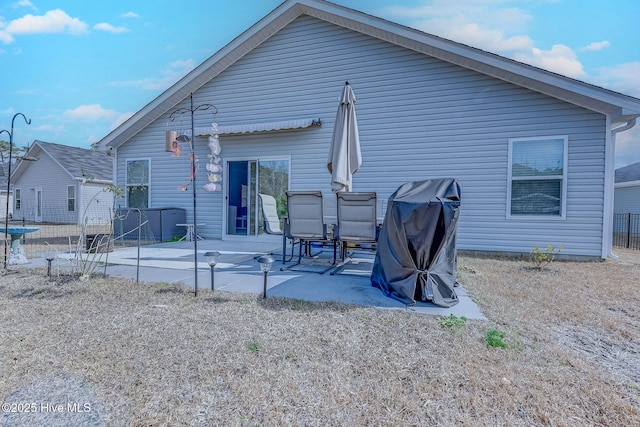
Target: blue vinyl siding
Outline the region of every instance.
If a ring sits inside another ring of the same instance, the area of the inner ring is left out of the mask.
[[[39,161],[28,163],[24,171],[14,182],[12,178],[12,187],[21,189],[21,209],[14,212],[14,219],[24,219],[32,222],[35,218],[36,203],[35,188],[42,188],[42,220],[45,222],[78,223],[78,211],[68,211],[68,186],[76,186],[76,182],[48,155],[42,151],[37,151],[35,154]]]
[[[619,214],[631,213],[636,214],[640,214],[640,183],[635,186],[621,187],[615,189],[615,198],[614,213]]]
[[[387,197],[406,181],[442,177],[457,177],[462,189],[462,206],[457,245],[461,249],[528,253],[532,246],[564,245],[564,253],[599,257],[601,253],[604,185],[605,119],[602,115],[482,74],[304,15],[281,30],[199,89],[194,95],[194,104],[213,103],[219,111],[215,118],[220,125],[266,122],[308,117],[322,118],[322,127],[294,131],[220,137],[223,158],[291,156],[291,189],[321,189],[326,196],[329,210],[333,199],[326,164],[340,90],[348,79],[357,97],[356,107],[362,148],[363,165],[354,177],[354,191],[377,191],[381,209]],[[565,220],[548,221],[537,219],[506,219],[508,144],[510,138],[544,137],[555,135],[568,135],[567,210]],[[183,207],[191,214],[192,202],[191,193],[176,190],[188,175],[188,152],[177,160],[164,150],[164,137],[170,111],[189,106],[188,92],[185,99],[117,149],[117,182],[124,183],[124,161],[134,158],[151,158],[151,207]],[[196,138],[196,152],[200,160],[198,180],[198,219],[206,225],[197,229],[205,237],[220,238],[222,233],[223,192],[207,193],[202,188],[206,181],[207,138]],[[208,127],[214,117],[203,111],[195,114],[195,128]]]

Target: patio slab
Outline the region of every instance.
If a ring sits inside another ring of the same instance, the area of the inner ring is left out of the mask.
[[[311,301],[328,301],[348,303],[385,309],[399,309],[422,314],[445,316],[452,314],[459,317],[464,316],[469,319],[487,320],[462,286],[456,289],[460,303],[450,308],[442,308],[430,303],[420,303],[410,306],[388,297],[379,289],[371,286],[370,277],[374,257],[372,253],[368,255],[355,254],[353,264],[349,264],[343,273],[338,275],[320,274],[290,270],[280,271],[283,262],[276,261],[269,274],[267,296],[276,296]],[[263,275],[255,259],[257,255],[268,253],[280,254],[281,245],[269,242],[265,243],[212,240],[198,241],[198,289],[209,289],[211,285],[210,269],[203,256],[206,251],[217,250],[221,255],[215,269],[215,289],[230,292],[263,294]],[[192,242],[173,242],[140,247],[140,266],[137,268],[138,248],[117,248],[108,254],[107,275],[149,282],[180,283],[194,288],[195,280]],[[45,259],[32,259],[31,266],[46,265]],[[318,257],[309,263],[329,263],[329,258]],[[64,268],[64,255],[59,255],[60,259],[54,262]]]

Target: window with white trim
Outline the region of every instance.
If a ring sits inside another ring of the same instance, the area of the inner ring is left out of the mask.
[[[509,155],[507,217],[530,217],[561,218],[565,217],[567,175],[567,158],[568,136],[553,136],[551,137],[521,138],[509,139]]]
[[[132,208],[139,208],[141,209],[149,207],[150,166],[150,159],[134,159],[132,160],[126,160],[126,206]]]
[[[21,208],[21,190],[20,188],[16,188],[14,189],[15,205],[15,210],[20,210]]]
[[[76,200],[75,193],[75,186],[71,185],[67,187],[68,191],[68,199],[67,208],[69,212],[74,212],[75,210],[75,198]]]

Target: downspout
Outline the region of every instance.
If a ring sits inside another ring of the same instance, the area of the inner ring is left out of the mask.
[[[613,253],[613,231],[614,197],[615,171],[615,149],[616,137],[618,133],[626,131],[632,128],[636,125],[637,117],[633,117],[626,122],[626,124],[610,130],[610,139],[605,152],[605,180],[604,203],[603,228],[602,258],[607,258],[618,259],[618,256]],[[610,128],[610,117],[607,117],[607,128]]]
[[[78,193],[76,196],[77,202],[76,200],[77,205],[76,207],[77,217],[77,221],[78,225],[82,226],[83,222],[81,216],[82,216],[83,208],[83,201],[82,196],[83,192],[83,188],[88,179],[84,178],[83,178],[78,181],[80,181],[80,185],[78,189],[77,188]]]
[[[111,151],[111,156],[113,157],[112,166],[112,182],[114,186],[118,186],[117,168],[118,158],[117,148],[113,148]]]
[[[112,148],[109,155],[113,158],[112,163],[112,184],[114,188],[114,200],[113,204],[113,208],[117,208],[117,191],[115,191],[115,188],[117,188],[119,183],[117,174],[118,166],[118,157],[117,148]]]

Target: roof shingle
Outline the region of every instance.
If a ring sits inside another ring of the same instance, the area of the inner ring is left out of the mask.
[[[618,183],[634,181],[640,181],[640,162],[639,162],[623,167],[619,168],[615,170],[615,183]]]
[[[37,145],[45,152],[56,161],[75,178],[83,178],[105,181],[112,181],[113,170],[112,165],[112,158],[101,152],[82,148],[35,140],[33,146]]]

